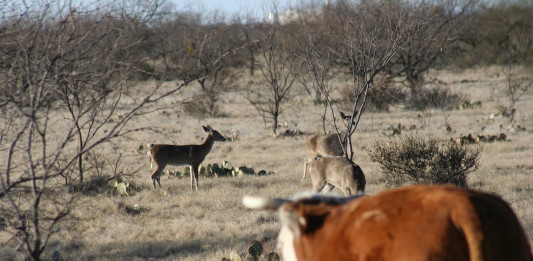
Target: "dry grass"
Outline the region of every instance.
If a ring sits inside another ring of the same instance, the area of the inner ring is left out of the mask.
[[[267,250],[274,250],[279,226],[276,214],[245,209],[240,203],[243,195],[247,194],[278,197],[286,197],[311,188],[311,180],[299,181],[303,168],[303,159],[308,155],[304,143],[305,137],[272,138],[253,108],[237,93],[231,93],[221,105],[225,118],[208,118],[200,120],[180,115],[180,110],[171,105],[180,101],[183,97],[170,97],[162,106],[172,107],[142,118],[133,123],[137,126],[158,126],[159,133],[148,132],[138,133],[116,141],[101,152],[115,155],[121,152],[124,156],[123,163],[135,168],[140,167],[144,171],[131,179],[142,190],[128,197],[101,195],[82,196],[71,216],[63,223],[44,257],[49,258],[56,249],[67,260],[141,260],[152,259],[175,260],[220,260],[234,250],[244,254],[248,242],[254,239],[264,242]],[[498,89],[504,82],[503,76],[496,77],[499,67],[476,70],[431,72],[429,78],[437,78],[453,90],[467,94],[474,100],[482,101],[482,108],[447,112],[433,111],[423,112],[405,111],[398,108],[389,113],[366,113],[353,140],[358,151],[355,158],[366,174],[368,195],[387,189],[380,181],[379,166],[369,160],[366,148],[392,132],[386,129],[392,125],[417,126],[416,130],[407,131],[447,139],[467,134],[498,134],[504,131],[510,141],[484,144],[481,169],[469,175],[469,185],[475,189],[497,193],[511,204],[529,235],[530,242],[533,238],[533,142],[533,96],[531,92],[518,102],[518,122],[526,131],[510,130],[508,119],[500,117],[489,119],[489,114],[497,112],[497,105],[506,102]],[[165,174],[161,181],[164,189],[152,190],[149,165],[146,154],[137,151],[139,145],[150,143],[188,144],[201,142],[205,135],[200,126],[208,124],[228,136],[232,130],[238,131],[240,137],[234,142],[216,143],[204,164],[219,162],[226,160],[237,166],[245,165],[252,168],[274,171],[274,175],[257,177],[247,176],[240,178],[200,178],[198,193],[190,191],[190,179],[179,179]],[[302,98],[300,103],[283,115],[281,122],[287,122],[289,127],[312,133],[321,132],[320,109],[312,105],[310,99]],[[0,259],[21,259],[22,255],[4,246]],[[123,207],[138,205],[144,210],[138,215],[130,214]],[[445,117],[453,132],[445,131]],[[129,101],[123,108],[133,105],[133,101]],[[142,87],[131,95],[142,93]]]

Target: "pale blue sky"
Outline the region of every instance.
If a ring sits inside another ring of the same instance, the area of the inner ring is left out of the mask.
[[[299,0],[168,0],[176,5],[177,10],[181,10],[204,11],[211,12],[216,10],[225,12],[226,16],[231,17],[235,14],[244,15],[250,13],[257,17],[262,17],[264,13],[264,5],[267,4],[267,6],[273,2],[277,3],[280,10],[285,10],[289,4],[295,5]]]

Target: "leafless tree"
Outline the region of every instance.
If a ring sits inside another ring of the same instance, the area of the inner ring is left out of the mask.
[[[345,137],[341,141],[343,145],[344,155],[352,161],[354,153],[351,137],[354,133],[362,117],[369,89],[373,87],[375,78],[385,70],[399,50],[420,34],[420,27],[428,22],[431,14],[420,12],[425,4],[413,5],[396,1],[377,2],[371,1],[365,1],[358,3],[354,3],[346,1],[337,1],[326,5],[323,9],[330,37],[337,42],[326,52],[321,51],[310,41],[306,60],[311,74],[317,84],[321,84],[324,96],[328,101],[328,109],[333,116],[331,123],[338,133],[344,133],[339,137]],[[343,120],[347,123],[344,127],[338,123],[340,111],[336,104],[331,87],[322,83],[324,75],[323,70],[336,66],[349,69],[350,83],[354,102],[351,107],[348,120]],[[315,39],[309,36],[310,40]]]
[[[146,96],[134,101],[134,107],[126,109],[117,107],[131,83],[132,77],[141,70],[145,57],[141,49],[145,27],[160,6],[161,1],[123,1],[121,5],[108,5],[106,1],[94,1],[85,7],[83,2],[65,0],[40,2],[31,6],[13,2],[9,13],[2,10],[0,23],[0,122],[0,215],[7,224],[6,230],[21,242],[17,247],[23,247],[31,259],[40,260],[62,219],[76,206],[77,193],[67,193],[71,185],[64,187],[62,183],[63,177],[85,183],[85,176],[90,164],[85,164],[83,156],[100,148],[109,141],[143,129],[128,126],[129,122],[136,117],[152,112],[150,105],[177,92],[197,79],[193,78],[180,81],[175,87],[162,89],[158,83]],[[220,53],[221,57],[228,56],[229,52]]]
[[[259,47],[259,42],[256,27],[261,24],[257,20],[253,15],[249,13],[242,17],[238,17],[234,20],[234,24],[238,25],[238,28],[243,36],[244,40],[247,44],[246,51],[242,54],[244,59],[244,63],[247,64],[249,74],[252,76],[255,75],[257,60],[258,51]]]
[[[198,107],[198,101],[194,102],[196,108],[204,111],[211,116],[215,116],[219,113],[218,104],[222,94],[233,89],[236,78],[235,72],[232,72],[232,68],[230,61],[232,54],[236,54],[236,51],[248,43],[242,41],[238,41],[237,37],[230,37],[229,35],[235,32],[231,25],[217,24],[207,26],[199,39],[193,39],[197,42],[192,44],[197,47],[193,48],[189,55],[191,71],[192,74],[187,76],[190,78],[195,78],[200,87],[199,97],[194,100],[200,100],[203,106]],[[229,51],[230,54],[220,59],[224,53]]]
[[[192,57],[193,53],[197,51],[198,43],[203,39],[204,31],[202,24],[202,14],[195,12],[179,12],[169,13],[158,17],[153,21],[152,33],[149,38],[148,42],[152,47],[154,63],[150,65],[152,70],[156,73],[156,78],[163,80],[173,80],[190,78],[189,76],[195,74],[197,71],[190,67],[194,63]]]
[[[404,3],[401,1],[393,1],[397,7],[397,12],[417,12],[408,14],[411,17],[425,17],[425,22],[418,25],[418,31],[417,36],[411,39],[401,47],[386,68],[387,74],[391,77],[399,77],[404,79],[405,85],[410,88],[413,95],[418,95],[424,83],[424,74],[437,63],[443,55],[449,54],[465,28],[461,24],[463,15],[470,12],[476,5],[477,0],[458,1],[452,0],[438,0],[425,3],[421,2],[416,8],[412,8],[409,3]]]
[[[155,58],[161,61],[165,68],[156,70],[162,79],[180,79],[184,80],[195,79],[199,87],[197,94],[192,100],[185,104],[185,110],[200,116],[208,115],[215,116],[219,113],[218,104],[222,94],[233,89],[236,78],[235,67],[240,66],[242,57],[240,50],[248,47],[253,41],[248,42],[240,33],[240,25],[226,24],[222,22],[226,19],[217,13],[207,22],[200,14],[188,13],[167,14],[164,19],[158,20],[155,27],[155,33],[151,36],[157,54]]]
[[[278,21],[271,24],[266,24],[260,29],[261,49],[259,50],[260,56],[259,62],[262,81],[258,85],[250,86],[247,96],[248,101],[254,106],[258,113],[263,119],[265,124],[270,121],[273,133],[276,134],[278,126],[279,117],[289,106],[293,96],[292,91],[298,76],[302,73],[302,66],[297,54],[289,49],[294,47],[291,40],[289,40],[290,34],[282,31],[284,29]]]
[[[17,16],[2,20],[4,32],[0,53],[5,67],[0,71],[1,87],[1,118],[7,123],[2,128],[1,150],[4,169],[0,173],[1,190],[0,195],[0,210],[13,232],[32,259],[39,261],[59,221],[71,211],[76,196],[55,197],[54,194],[62,191],[57,182],[57,176],[72,175],[73,166],[77,164],[77,180],[83,182],[84,172],[83,155],[112,138],[133,131],[123,129],[135,112],[115,124],[108,133],[103,134],[102,129],[114,112],[129,73],[133,72],[134,61],[128,50],[134,50],[138,40],[127,34],[133,24],[115,16],[115,8],[102,14],[90,9],[87,14],[73,8],[74,3],[68,8],[52,2],[36,6],[18,5],[22,12]],[[130,12],[130,19],[136,19]]]
[[[463,17],[463,26],[464,30],[460,35],[458,43],[455,47],[455,53],[451,56],[455,64],[463,67],[476,65],[499,64],[505,65],[513,63],[516,64],[531,64],[533,55],[533,22],[530,18],[533,14],[533,6],[531,1],[481,1],[479,5],[474,10]]]
[[[334,37],[333,31],[331,31],[331,24],[324,14],[313,13],[313,15],[302,16],[299,21],[303,30],[300,36],[303,43],[304,51],[301,57],[304,62],[306,73],[300,80],[308,82],[304,86],[310,85],[308,92],[312,93],[313,99],[315,104],[321,104],[325,107],[321,117],[324,134],[327,134],[327,114],[332,102],[334,102],[333,94],[334,90],[331,85],[331,81],[337,74],[335,66],[334,56],[331,47],[337,44],[339,39]],[[313,4],[309,6],[305,5],[300,7],[301,10],[312,10],[318,12],[323,11],[327,11],[328,6],[320,7]]]
[[[512,124],[515,124],[516,104],[520,99],[533,85],[533,79],[529,78],[524,78],[517,76],[517,70],[516,65],[509,65],[504,68],[503,73],[506,79],[506,84],[502,87],[502,91],[508,100],[508,105],[506,106],[500,105],[500,109],[503,115],[509,118]]]

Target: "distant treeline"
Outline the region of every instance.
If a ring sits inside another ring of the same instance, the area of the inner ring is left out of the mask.
[[[9,68],[9,56],[14,54],[9,45],[18,42],[9,40],[13,37],[21,37],[23,31],[27,30],[26,37],[31,37],[31,31],[37,28],[47,31],[60,30],[65,32],[64,24],[77,27],[76,34],[83,34],[84,30],[91,31],[87,36],[102,37],[93,28],[109,23],[121,30],[128,30],[128,34],[120,32],[120,41],[115,38],[115,44],[128,44],[127,53],[117,53],[116,59],[126,58],[140,61],[137,76],[143,79],[152,77],[165,80],[197,78],[199,74],[210,75],[214,63],[225,68],[243,69],[252,74],[256,71],[259,57],[266,32],[277,26],[276,34],[285,40],[276,47],[281,51],[304,57],[310,43],[319,50],[329,51],[347,43],[342,36],[349,27],[346,17],[359,15],[354,11],[362,5],[377,5],[380,1],[360,1],[337,0],[322,4],[302,4],[289,12],[281,12],[269,21],[260,21],[246,14],[228,19],[215,12],[210,18],[205,14],[192,11],[172,11],[167,1],[125,1],[124,6],[113,6],[114,10],[108,13],[102,8],[94,8],[90,11],[81,11],[63,6],[61,10],[52,9],[33,15],[21,6],[12,3],[10,10],[2,12],[0,27],[2,67]],[[477,1],[464,1],[459,4],[454,1],[431,1],[427,4],[417,5],[409,1],[395,0],[386,2],[393,7],[381,10],[390,13],[390,19],[402,11],[411,9],[411,14],[424,16],[428,21],[418,39],[413,39],[398,52],[386,70],[393,76],[404,76],[413,86],[419,79],[418,74],[430,68],[452,66],[460,68],[496,64],[517,64],[530,65],[533,61],[533,3],[526,1],[502,2],[488,5]],[[339,66],[350,66],[346,61],[337,57],[330,57]],[[377,27],[381,23],[393,21],[369,21]],[[124,37],[130,37],[137,41],[124,41]],[[405,26],[398,22],[398,27]],[[360,19],[368,19],[368,15]]]

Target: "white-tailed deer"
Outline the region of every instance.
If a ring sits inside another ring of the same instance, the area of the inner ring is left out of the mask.
[[[352,115],[345,115],[341,110],[340,115],[341,119],[343,120],[345,125],[352,124],[350,123],[355,123],[355,119],[357,115],[357,110],[354,115],[353,113],[353,118]],[[351,122],[350,120],[351,118]]]
[[[310,175],[312,183],[313,191],[322,193],[326,193],[337,187],[341,189],[344,192],[345,196],[350,196],[364,193],[366,181],[363,171],[359,166],[342,156],[316,156],[315,159],[310,162]]]
[[[342,132],[338,136],[337,133],[326,135],[316,135],[309,137],[306,141],[306,146],[311,155],[310,159],[306,159],[304,163],[304,171],[302,179],[303,180],[305,179],[309,162],[313,160],[317,156],[343,156],[344,154],[340,140],[344,140],[344,135]]]
[[[162,172],[167,165],[186,166],[190,166],[191,180],[191,189],[198,191],[198,168],[212,148],[215,141],[224,141],[227,139],[217,131],[208,126],[203,126],[204,131],[209,133],[203,144],[193,145],[174,145],[158,144],[150,145],[150,150],[146,153],[149,157],[151,169],[155,164],[155,170],[151,176],[154,188],[156,188],[156,181],[161,188],[160,179]]]

